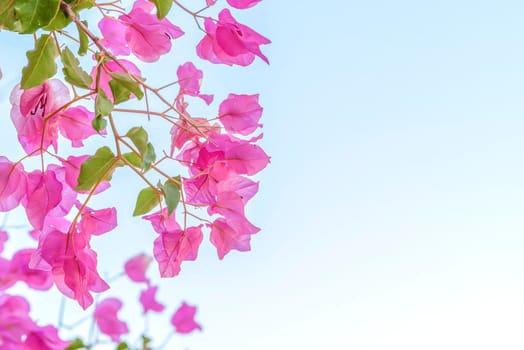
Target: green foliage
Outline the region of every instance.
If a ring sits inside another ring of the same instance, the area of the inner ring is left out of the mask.
[[[133,215],[134,216],[144,215],[148,213],[158,205],[160,204],[160,193],[156,190],[150,187],[148,187],[141,190],[138,195],[134,210]]]
[[[33,33],[50,23],[57,14],[59,10],[60,0],[15,0],[14,6],[17,18],[20,22],[20,27],[18,31],[21,33]]]
[[[152,164],[156,161],[156,154],[153,145],[150,143],[148,143],[146,152],[143,155],[143,169],[146,170],[150,169]]]
[[[82,349],[86,348],[86,346],[83,342],[83,340],[79,338],[75,338],[75,339],[71,341],[70,345],[63,350],[75,350]]]
[[[24,67],[22,71],[21,86],[22,89],[28,89],[42,84],[46,80],[54,76],[57,71],[55,60],[59,53],[56,43],[50,35],[42,34],[35,44],[35,49],[27,52],[26,55],[28,59],[28,63],[26,67]]]
[[[78,54],[82,56],[86,54],[88,49],[89,41],[87,34],[81,29],[79,25],[77,25],[77,28],[79,37],[79,41],[80,45],[79,44]],[[88,22],[86,21],[82,21],[82,22],[86,27],[88,26]]]
[[[130,152],[122,154],[122,157],[126,159],[130,164],[138,168],[142,168],[143,165],[142,160],[136,153],[132,152]]]
[[[158,19],[163,19],[169,12],[171,8],[173,3],[172,0],[151,0],[153,1],[156,7],[157,11],[157,15]]]
[[[166,204],[168,208],[168,214],[170,215],[176,208],[180,201],[181,195],[179,186],[175,183],[169,180],[167,180],[163,185],[159,184],[159,186],[162,190]],[[179,179],[181,177],[176,177]]]
[[[66,47],[62,51],[61,59],[64,66],[63,70],[64,76],[66,81],[76,86],[87,89],[91,88],[92,81],[92,77],[80,67],[79,63],[80,63],[73,53]]]
[[[139,84],[132,78],[127,74],[120,73],[116,72],[110,72],[111,77],[113,78],[109,83],[112,93],[114,97],[114,103],[117,104],[124,102],[130,99],[132,93],[139,99],[143,98],[143,93],[141,89]]]
[[[95,154],[82,163],[78,180],[78,186],[74,189],[86,191],[91,190],[96,185],[103,181],[110,181],[116,165],[117,159],[109,147],[105,146],[98,149]]]
[[[117,345],[116,350],[126,350],[130,349],[127,343],[125,342],[121,342]]]
[[[148,140],[148,135],[146,131],[143,127],[133,127],[128,131],[126,135],[132,142],[139,152],[142,159],[142,163],[141,166],[143,170],[148,170],[151,166],[156,160],[156,153],[152,144]]]
[[[13,31],[21,31],[21,24],[17,18],[15,7],[15,0],[2,0],[0,3],[0,29],[3,29]]]
[[[128,137],[132,142],[138,150],[141,155],[142,155],[147,151],[148,137],[147,131],[142,127],[133,127],[126,133],[126,137]]]
[[[113,108],[113,104],[106,95],[103,90],[100,89],[95,99],[95,117],[93,120],[92,125],[95,130],[99,132],[107,127],[107,122],[104,118],[104,116],[108,116],[112,112]]]

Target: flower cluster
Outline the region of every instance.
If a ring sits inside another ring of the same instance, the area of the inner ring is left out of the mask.
[[[126,261],[123,269],[128,278],[142,288],[138,299],[144,314],[163,312],[166,307],[156,297],[159,288],[145,274],[154,259],[161,277],[173,277],[180,274],[182,262],[197,260],[200,245],[207,235],[222,260],[231,250],[250,251],[251,236],[260,230],[246,216],[246,205],[258,191],[259,183],[251,178],[268,165],[270,158],[257,143],[262,137],[260,120],[263,111],[258,94],[231,93],[206,117],[190,115],[192,99],[199,99],[212,109],[214,95],[200,92],[204,75],[194,62],[183,62],[176,70],[176,80],[156,88],[142,76],[140,65],[155,62],[171,52],[173,41],[185,34],[173,21],[171,6],[191,15],[204,34],[196,46],[196,56],[215,64],[248,66],[257,58],[269,62],[259,47],[271,42],[247,26],[237,22],[228,8],[220,10],[217,18],[203,16],[204,11],[217,5],[217,1],[207,0],[205,8],[194,12],[177,2],[135,0],[129,11],[113,2],[101,4],[90,1],[62,1],[45,11],[30,13],[34,21],[26,23],[24,15],[15,23],[1,23],[0,28],[25,33],[35,33],[35,49],[27,53],[28,63],[22,74],[21,82],[12,89],[10,116],[25,156],[15,161],[0,154],[0,212],[7,213],[20,207],[25,211],[34,246],[16,251],[10,258],[0,255],[0,349],[62,349],[70,343],[61,340],[54,326],[39,327],[29,316],[29,304],[22,296],[10,296],[6,291],[20,281],[33,290],[47,291],[54,286],[65,296],[76,301],[85,310],[95,303],[93,294],[107,291],[112,286],[99,274],[98,255],[91,243],[98,236],[108,234],[117,227],[117,208],[92,208],[92,199],[108,190],[115,170],[125,168],[142,180],[146,188],[138,189],[134,213],[150,223],[156,235],[150,254],[141,253]],[[96,303],[91,315],[100,332],[117,344],[129,330],[128,324],[117,316],[124,304],[119,298],[109,297]],[[186,334],[203,328],[195,321],[196,307],[184,303],[172,314],[171,323],[176,333]],[[150,118],[157,118],[166,123],[170,144],[161,146],[146,130]],[[143,123],[120,134],[116,114],[133,114],[144,117]],[[103,15],[98,24],[98,34],[79,19],[80,12],[97,7]],[[112,141],[92,154],[84,154],[84,141],[101,135]],[[229,6],[236,9],[250,9],[262,0],[226,0]],[[92,61],[86,72],[69,46],[78,44],[79,55],[90,53]],[[80,154],[63,154],[60,138],[67,139]],[[122,107],[127,101],[144,99],[144,109]],[[7,230],[0,226],[0,254],[9,237]],[[80,33],[77,41],[64,29],[72,22]],[[58,56],[62,64],[63,80],[55,77]],[[167,91],[173,85],[179,86],[170,96]],[[37,39],[36,30],[46,31]],[[39,159],[39,166],[35,166],[31,158]],[[173,164],[179,173],[172,174]],[[97,344],[82,344],[90,348]]]

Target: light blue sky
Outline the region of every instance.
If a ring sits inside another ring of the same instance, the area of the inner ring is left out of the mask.
[[[260,62],[248,69],[215,68],[205,77],[203,90],[225,96],[229,91],[259,93],[265,109],[263,146],[272,157],[272,164],[260,175],[261,191],[249,206],[249,216],[262,230],[253,240],[251,253],[232,253],[220,262],[206,239],[197,262],[184,264],[181,276],[163,283],[160,298],[178,303],[182,299],[199,305],[198,318],[206,330],[201,334],[184,338],[173,349],[253,350],[270,349],[413,350],[524,349],[524,217],[524,136],[524,58],[522,16],[524,5],[521,1],[319,1],[306,0],[298,2],[265,0],[252,10],[234,15],[273,40],[272,46],[263,48],[272,62],[269,68]],[[155,236],[122,214],[120,232],[100,239],[101,261],[112,265],[113,238],[129,241],[129,246],[119,249],[130,255]],[[2,44],[0,64],[5,73],[1,107],[7,121],[8,115],[6,82],[11,56]],[[120,203],[135,200],[126,191],[127,182],[113,187],[122,194]],[[125,317],[135,319],[130,310]]]

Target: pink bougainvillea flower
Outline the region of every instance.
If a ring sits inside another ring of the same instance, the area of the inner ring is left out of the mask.
[[[203,238],[202,229],[202,225],[187,228],[184,232],[174,218],[174,211],[169,217],[167,214],[167,208],[164,209],[143,218],[150,221],[154,230],[160,235],[155,239],[153,249],[154,257],[158,264],[161,277],[175,277],[180,271],[180,265],[185,260],[195,260],[197,256],[199,246]]]
[[[177,230],[181,230],[180,225],[176,222],[175,217],[175,212],[168,216],[168,211],[166,207],[162,211],[158,211],[152,214],[144,216],[143,219],[150,221],[153,227],[154,231],[161,234],[163,233],[172,232]]]
[[[254,6],[262,0],[227,0],[227,3],[231,6],[238,9],[246,9]]]
[[[101,88],[110,100],[114,101],[113,95],[110,87],[109,82],[112,78],[109,73],[112,72],[121,73],[125,73],[127,72],[140,78],[141,73],[137,66],[133,63],[127,60],[123,59],[119,59],[118,63],[114,61],[109,61],[101,64],[100,71],[99,84],[99,88]],[[91,87],[94,89],[96,88],[96,78],[98,69],[95,65],[91,71],[91,75],[93,78],[93,83]]]
[[[213,100],[213,95],[200,94],[200,88],[203,76],[202,71],[196,68],[192,62],[187,62],[177,68],[177,73],[178,81],[180,89],[180,94],[198,97],[205,101],[209,105]]]
[[[35,250],[36,249],[23,249],[16,252],[13,256],[10,262],[9,273],[14,280],[25,282],[29,288],[37,290],[49,290],[53,285],[53,279],[51,273],[47,271],[38,270],[30,268],[29,264],[31,257]]]
[[[199,247],[203,238],[202,229],[202,225],[194,227],[189,227],[186,231],[178,230],[162,233],[155,239],[153,248],[154,256],[158,264],[161,277],[173,277],[179,274],[181,263],[185,260],[195,260],[197,257]]]
[[[96,130],[92,127],[92,122],[94,118],[94,114],[82,106],[67,108],[64,112],[60,113],[58,121],[58,125],[60,132],[63,136],[71,141],[73,147],[82,147],[83,143],[82,141],[93,135],[97,134]]]
[[[219,126],[212,126],[206,118],[192,118],[187,116],[174,124],[171,130],[171,138],[172,142],[171,147],[171,157],[174,153],[175,149],[180,149],[189,141],[193,139],[197,139],[202,136],[207,136],[212,129],[219,129]]]
[[[130,279],[135,282],[144,282],[148,283],[149,279],[146,276],[146,272],[153,258],[145,254],[140,254],[132,258],[127,261],[124,266],[125,272]]]
[[[98,22],[98,26],[103,37],[100,41],[101,44],[109,48],[116,55],[124,55],[126,56],[130,54],[130,50],[127,44],[125,36],[127,25],[123,23],[117,19],[109,16],[105,16]]]
[[[38,326],[29,316],[30,308],[27,300],[19,296],[12,296],[8,294],[0,294],[0,350],[61,350],[68,346],[69,342],[62,341],[58,336],[58,332],[56,328],[50,325],[42,327]]]
[[[41,230],[47,217],[62,217],[68,214],[76,200],[77,194],[66,184],[66,173],[65,168],[50,164],[47,170],[43,172],[36,170],[28,174],[27,193],[21,204],[25,207],[28,219],[35,229]]]
[[[166,18],[160,20],[152,12],[155,7],[153,3],[145,0],[139,0],[134,3],[133,9],[127,14],[123,14],[117,18],[106,17],[100,22],[99,27],[103,36],[102,43],[108,47],[116,54],[120,54],[125,55],[131,52],[142,61],[147,62],[153,62],[158,60],[161,55],[168,53],[171,49],[171,40],[175,39],[185,34],[180,28],[174,25]]]
[[[257,128],[263,125],[258,123],[262,115],[263,109],[258,102],[259,95],[243,95],[229,94],[226,100],[221,103],[219,107],[219,118],[227,131],[231,133],[237,133],[243,135],[248,135],[255,131]]]
[[[118,312],[122,307],[122,302],[115,298],[107,298],[98,304],[95,309],[93,317],[94,317],[98,327],[102,333],[109,336],[113,342],[119,342],[121,335],[129,332],[128,328],[126,323],[118,319]]]
[[[17,207],[26,195],[27,189],[27,176],[21,163],[12,163],[6,158],[0,155],[0,212],[6,212]]]
[[[81,216],[81,220],[79,224],[81,232],[86,233],[90,235],[101,235],[110,231],[114,229],[117,225],[117,215],[116,208],[107,208],[98,210],[94,210],[86,207],[83,211]]]
[[[176,332],[182,334],[188,334],[196,330],[202,330],[202,328],[194,319],[197,309],[195,306],[191,306],[183,302],[181,306],[177,310],[174,314],[171,319],[171,323],[175,328]]]
[[[144,314],[150,311],[157,312],[161,312],[164,310],[165,306],[156,300],[156,293],[159,287],[155,286],[147,286],[146,290],[142,291],[140,295],[139,300],[143,307],[143,312]]]
[[[62,183],[57,178],[55,172],[48,170],[44,172],[37,170],[35,170],[28,175],[28,183],[27,198],[23,204],[25,207],[28,220],[35,229],[43,229],[44,221],[50,211],[59,205],[62,199],[61,195],[63,187]]]
[[[187,200],[192,203],[203,204],[212,204],[216,202],[217,191],[217,187],[220,182],[237,175],[254,175],[264,168],[269,162],[269,158],[265,152],[258,146],[247,140],[238,139],[229,135],[217,134],[210,134],[207,141],[200,144],[196,143],[187,145],[180,154],[179,159],[186,164],[190,164],[189,170],[191,176],[184,180],[183,184]]]
[[[216,24],[211,18],[206,18],[204,23],[205,27],[206,35],[197,46],[197,53],[200,58],[207,60],[213,63],[221,63],[231,65],[236,64],[242,66],[246,66],[252,63],[256,55],[269,64],[268,58],[260,51],[260,45],[269,44],[271,41],[248,27],[237,22],[232,16],[228,9],[224,9],[219,14],[219,19]]]
[[[78,301],[79,305],[85,309],[93,303],[93,298],[90,292],[103,292],[109,288],[108,284],[101,279],[96,269],[97,261],[97,255],[89,246],[88,235],[76,232],[72,232],[65,234],[57,230],[53,230],[44,234],[39,237],[39,246],[33,255],[29,267],[39,269],[50,270],[53,276],[56,285],[63,294]]]
[[[16,85],[10,96],[10,101],[12,105],[11,112],[11,118],[17,131],[19,141],[25,151],[29,154],[37,150],[45,150],[52,144],[56,152],[58,131],[57,125],[58,119],[56,112],[65,104],[70,100],[69,92],[66,86],[58,79],[52,79],[45,81],[42,85],[26,90],[20,90],[19,85]]]
[[[66,341],[61,340],[58,335],[58,330],[54,327],[50,325],[43,327],[36,327],[28,333],[24,345],[23,350],[31,350],[35,349],[44,350],[61,350],[66,348],[70,343]]]
[[[223,218],[219,218],[210,225],[207,226],[211,228],[210,239],[212,243],[216,248],[219,259],[223,259],[225,255],[234,249],[242,252],[251,250],[250,243],[251,235],[248,233],[239,232],[228,224]]]
[[[245,205],[258,191],[258,183],[251,180],[242,176],[231,176],[225,180],[218,183],[217,186],[217,193],[233,192],[240,196]]]
[[[26,334],[36,326],[29,316],[30,307],[28,302],[23,298],[19,296],[12,296],[8,294],[0,294],[0,349],[15,350],[13,349],[22,348],[21,345]]]
[[[244,209],[245,204],[241,195],[234,192],[223,192],[218,194],[216,203],[208,207],[208,212],[210,215],[219,214],[225,217],[229,225],[239,232],[247,234],[247,233],[252,234],[257,233],[260,229],[249,222],[245,216]]]

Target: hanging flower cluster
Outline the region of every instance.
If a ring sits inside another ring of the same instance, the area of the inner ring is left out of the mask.
[[[18,250],[10,257],[0,255],[0,349],[35,349],[92,348],[98,344],[76,339],[71,343],[60,339],[55,326],[38,326],[29,316],[29,304],[23,297],[8,295],[7,290],[20,282],[35,290],[46,291],[55,286],[65,296],[76,301],[85,310],[95,302],[93,294],[107,291],[112,285],[99,274],[98,255],[91,243],[98,236],[108,234],[118,226],[117,208],[92,208],[92,199],[109,192],[114,172],[130,171],[143,181],[143,187],[139,188],[133,214],[149,222],[156,237],[149,253],[139,253],[127,261],[123,268],[128,278],[142,288],[138,299],[144,314],[163,312],[166,307],[157,297],[158,288],[145,273],[154,260],[160,277],[174,277],[181,272],[183,262],[197,259],[200,245],[207,236],[221,260],[232,250],[249,251],[251,236],[260,231],[246,216],[246,205],[258,191],[259,183],[252,178],[268,165],[270,158],[257,143],[262,137],[260,120],[263,111],[258,94],[231,93],[213,108],[214,95],[201,92],[204,75],[197,62],[182,62],[176,69],[176,80],[156,87],[142,75],[140,65],[162,60],[185,33],[177,24],[177,16],[190,15],[204,34],[195,46],[197,57],[215,64],[249,66],[257,58],[269,63],[261,49],[269,40],[246,25],[237,22],[228,8],[218,10],[218,17],[204,16],[220,2],[207,0],[202,10],[194,11],[175,0],[144,0],[98,3],[93,0],[51,0],[45,3],[34,1],[35,6],[22,6],[16,1],[5,4],[0,15],[0,29],[35,35],[35,47],[27,53],[28,62],[10,96],[10,117],[25,156],[17,161],[0,154],[0,212],[7,213],[21,206],[25,212],[35,246]],[[115,343],[119,344],[130,327],[117,315],[124,305],[120,298],[106,297],[94,305],[92,317],[99,330]],[[203,329],[195,320],[196,307],[184,303],[172,314],[171,323],[176,333],[184,334]],[[150,118],[163,121],[170,144],[162,145],[147,131]],[[143,117],[142,122],[124,132],[120,131],[116,115],[133,114]],[[101,136],[111,141],[92,154],[84,154],[84,141]],[[212,109],[207,117],[191,115],[191,103],[196,97]],[[236,9],[252,8],[262,0],[227,0],[227,5]],[[84,11],[98,10],[102,15],[95,27],[82,20]],[[76,154],[65,154],[59,147],[61,137],[69,141]],[[9,240],[8,230],[0,226],[0,254]],[[149,350],[151,340],[144,334],[142,347]],[[144,101],[144,108],[135,109],[136,101]],[[86,67],[84,62],[91,57],[91,65]],[[76,27],[78,35],[73,35],[71,29]],[[60,65],[62,77],[56,77]],[[31,158],[39,159],[37,167]]]

